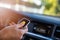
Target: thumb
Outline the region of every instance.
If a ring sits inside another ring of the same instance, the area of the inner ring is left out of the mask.
[[[26,22],[24,21],[23,21],[19,24],[17,24],[18,29],[19,28],[23,28],[23,26],[24,26]]]

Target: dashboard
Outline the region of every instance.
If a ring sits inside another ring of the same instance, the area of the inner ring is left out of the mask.
[[[35,14],[32,13],[22,12],[22,14],[28,17],[30,18],[28,19],[32,22],[28,25],[28,33],[26,33],[26,36],[22,39],[27,40],[59,40],[60,38],[60,18],[48,16]]]

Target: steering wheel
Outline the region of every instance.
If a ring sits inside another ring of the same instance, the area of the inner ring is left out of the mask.
[[[51,38],[40,35],[34,33],[28,32],[23,36],[25,36],[30,37],[37,40],[54,40]],[[26,40],[26,38],[21,39],[24,40]]]

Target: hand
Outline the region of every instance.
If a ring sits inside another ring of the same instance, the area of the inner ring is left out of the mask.
[[[0,31],[0,40],[20,40],[23,36],[28,30],[27,26],[26,25],[25,29],[20,29],[18,28],[23,27],[24,23],[16,24],[12,22],[12,23],[9,24],[11,25],[6,27]]]

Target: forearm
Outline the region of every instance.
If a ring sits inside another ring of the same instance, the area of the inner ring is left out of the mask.
[[[0,40],[3,40],[3,36],[1,30],[0,33]]]
[[[20,40],[18,37],[6,35],[3,31],[0,31],[0,40]],[[12,35],[12,34],[11,33],[11,35]]]

